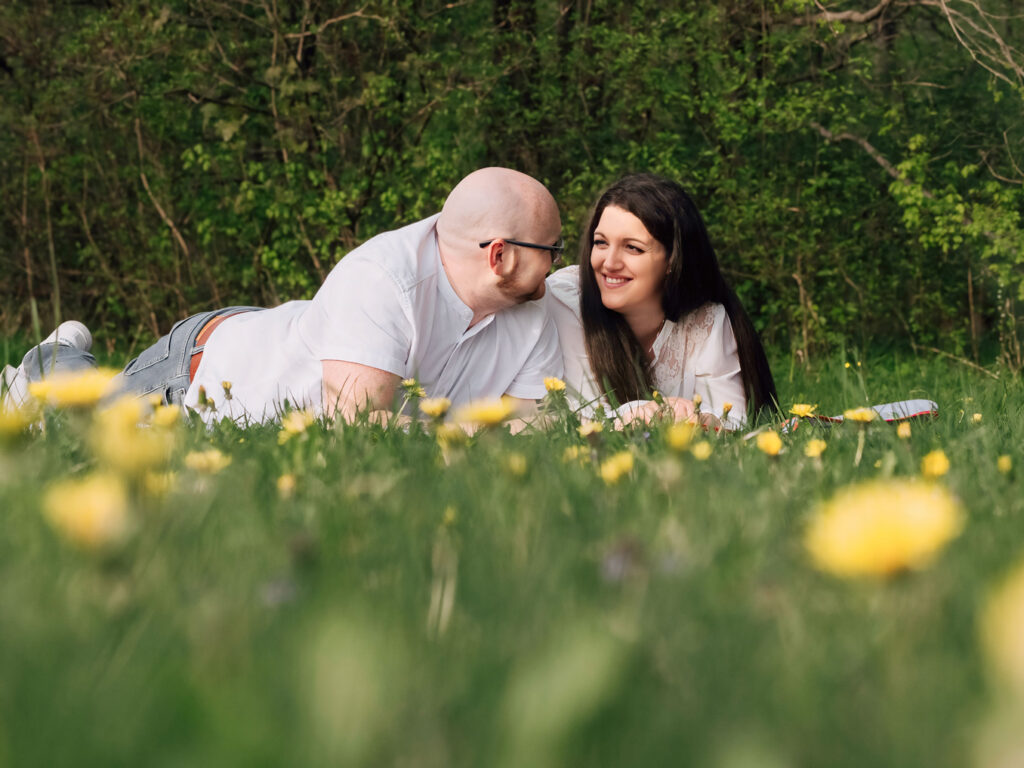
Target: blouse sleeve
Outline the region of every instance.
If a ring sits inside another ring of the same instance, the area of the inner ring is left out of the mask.
[[[694,394],[700,394],[702,398],[701,410],[720,417],[724,403],[732,403],[732,409],[726,421],[726,427],[737,428],[746,422],[746,395],[742,376],[737,344],[729,318],[724,306],[719,304],[714,307],[714,318],[711,330],[703,344],[693,351]]]

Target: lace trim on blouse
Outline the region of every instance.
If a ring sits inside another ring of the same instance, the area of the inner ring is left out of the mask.
[[[706,343],[711,333],[715,319],[716,303],[709,302],[684,316],[676,323],[666,320],[652,347],[654,358],[651,370],[654,383],[658,390],[673,393],[680,390],[687,361]]]

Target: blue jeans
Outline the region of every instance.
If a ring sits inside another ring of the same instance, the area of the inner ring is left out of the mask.
[[[195,346],[195,340],[207,322],[220,315],[246,310],[257,311],[262,307],[234,306],[193,315],[175,324],[169,332],[131,361],[116,378],[117,394],[132,393],[141,397],[159,393],[164,404],[181,404],[190,384],[189,367],[192,354],[203,350]],[[95,357],[70,345],[50,343],[34,347],[23,357],[22,366],[30,381],[35,381],[53,373],[74,372],[96,367]]]

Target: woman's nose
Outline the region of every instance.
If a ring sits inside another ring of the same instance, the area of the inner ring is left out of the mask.
[[[611,271],[615,271],[621,267],[623,263],[621,257],[620,250],[616,247],[612,246],[607,249],[605,256],[605,268]]]

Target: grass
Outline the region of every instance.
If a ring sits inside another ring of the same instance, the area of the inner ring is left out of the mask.
[[[443,462],[432,435],[365,427],[336,429],[320,424],[279,446],[278,427],[185,429],[173,461],[178,481],[165,497],[134,497],[135,532],[124,545],[102,555],[70,547],[40,513],[43,493],[52,483],[93,469],[88,416],[51,415],[45,435],[26,435],[0,449],[0,607],[0,765],[648,765],[961,766],[983,751],[989,721],[1007,707],[1004,689],[979,647],[978,619],[990,590],[1024,555],[1024,450],[1024,384],[1005,375],[997,381],[939,361],[887,357],[861,361],[833,358],[813,374],[778,370],[782,402],[814,402],[827,414],[869,402],[929,396],[940,404],[939,419],[914,424],[910,440],[900,440],[889,425],[871,425],[861,465],[855,467],[856,427],[797,429],[774,460],[737,435],[719,438],[706,462],[667,449],[662,428],[627,434],[603,432],[602,456],[627,447],[637,455],[633,473],[612,486],[603,483],[592,464],[562,460],[566,447],[583,442],[567,427],[544,434],[483,433]],[[943,448],[953,466],[940,481],[964,502],[964,531],[927,568],[886,579],[846,581],[815,571],[801,542],[817,504],[856,480],[917,475],[922,455]],[[233,457],[223,472],[207,476],[181,466],[184,453],[212,446]],[[829,442],[820,465],[801,451],[814,436]],[[296,476],[295,494],[282,499],[276,479]],[[1000,474],[995,459],[1011,455],[1015,470]]]

